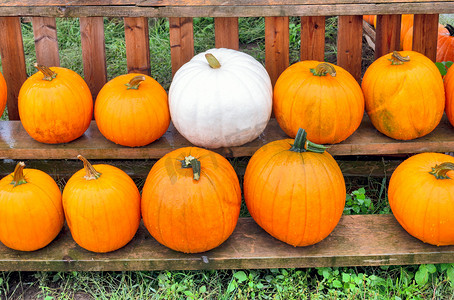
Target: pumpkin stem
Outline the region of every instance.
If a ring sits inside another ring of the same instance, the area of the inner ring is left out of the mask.
[[[94,169],[94,167],[89,163],[87,159],[80,155],[79,155],[76,157],[84,163],[84,168],[86,172],[86,175],[83,177],[87,180],[94,180],[99,178],[102,174]]]
[[[434,167],[433,167],[431,172],[428,173],[436,177],[436,179],[452,179],[446,174],[450,171],[454,170],[454,163],[448,162],[444,162],[444,163],[437,165]]]
[[[200,178],[201,166],[200,161],[193,157],[194,156],[188,155],[190,156],[185,157],[185,159],[181,161],[182,168],[192,168],[193,172],[193,179],[198,181]]]
[[[136,90],[138,89],[140,84],[146,79],[145,76],[141,75],[137,75],[131,79],[129,83],[125,84],[126,85],[128,90],[130,89],[134,89]]]
[[[444,27],[449,31],[450,36],[454,36],[454,27],[452,25],[448,24]]]
[[[399,52],[395,51],[394,50],[392,56],[391,54],[391,59],[387,59],[391,62],[392,65],[400,65],[405,63],[403,62],[408,62],[410,61],[410,57],[408,56],[403,57]]]
[[[44,77],[43,76],[43,80],[52,81],[57,75],[57,73],[56,73],[49,68],[49,67],[35,63],[34,66],[36,68],[43,73]]]
[[[316,144],[307,140],[307,134],[305,130],[300,128],[298,131],[294,141],[294,143],[290,149],[290,151],[298,152],[299,153],[308,151],[311,152],[319,153],[323,153],[327,147],[322,145]]]
[[[206,53],[205,55],[206,59],[208,62],[211,68],[216,69],[220,68],[221,66],[221,65],[214,55],[210,53]]]
[[[27,183],[27,182],[24,176],[23,170],[25,166],[25,163],[23,162],[18,162],[15,168],[13,176],[13,180],[12,180],[11,184],[15,187],[19,185]]]
[[[314,76],[325,76],[328,74],[329,74],[333,77],[337,76],[336,75],[336,71],[334,67],[331,64],[324,62],[317,65],[316,68],[311,68],[310,71]]]

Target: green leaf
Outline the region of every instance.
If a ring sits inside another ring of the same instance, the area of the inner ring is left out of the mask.
[[[247,277],[244,271],[237,271],[239,272],[236,272],[232,275],[239,281],[237,282],[241,283],[247,280]]]
[[[346,273],[342,273],[342,281],[345,282],[349,282],[350,280],[350,275]]]
[[[343,286],[341,282],[340,281],[336,279],[336,280],[333,281],[333,286],[336,288],[341,288]]]
[[[199,288],[199,292],[202,294],[206,293],[207,289],[205,285],[204,285]]]
[[[424,285],[428,282],[429,274],[427,267],[424,265],[420,265],[419,269],[418,270],[415,274],[415,278],[416,282],[419,286],[423,286]]]
[[[232,292],[236,289],[237,285],[236,281],[233,279],[229,284],[227,289],[227,293],[231,293]]]
[[[451,265],[447,270],[447,274],[448,278],[451,282],[453,285],[454,283],[454,266]]]
[[[435,64],[439,71],[441,75],[441,76],[445,76],[447,72],[447,71],[444,64],[440,62],[436,62]]]
[[[432,274],[436,272],[437,270],[434,264],[427,264],[426,266],[429,273]]]

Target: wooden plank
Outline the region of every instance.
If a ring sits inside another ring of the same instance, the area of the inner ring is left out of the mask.
[[[361,73],[362,44],[362,16],[340,16],[338,19],[338,32],[337,43],[338,49],[337,60],[337,64],[347,70],[356,80],[360,81]]]
[[[412,49],[425,55],[435,62],[436,60],[437,45],[438,31],[438,24],[439,14],[421,14],[414,16],[413,37],[413,44]]]
[[[215,48],[227,48],[237,50],[239,49],[239,37],[238,18],[233,17],[229,18],[214,18],[215,28]]]
[[[85,17],[80,18],[81,38],[82,53],[84,68],[84,78],[88,85],[93,96],[93,99],[95,99],[99,91],[107,81],[107,73],[106,62],[105,45],[104,32],[103,17]]]
[[[301,35],[300,58],[301,61],[306,60],[311,60],[324,61],[325,53],[325,16],[319,16],[317,17],[301,17]]]
[[[111,6],[120,5],[136,5],[142,1],[128,0],[67,0],[63,2],[60,0],[2,0],[0,2],[0,6],[19,6],[17,7],[26,6],[63,6],[61,5],[68,6],[92,6],[107,5]]]
[[[168,131],[159,139],[151,144],[143,147],[131,148],[114,144],[103,137],[97,128],[96,123],[93,122],[83,136],[69,143],[52,145],[40,143],[32,139],[25,131],[19,121],[6,121],[0,123],[0,159],[75,159],[78,153],[90,159],[153,159],[160,158],[169,152],[175,149],[192,145],[177,132],[173,125],[169,127]],[[433,132],[423,137],[410,141],[394,140],[378,132],[373,126],[366,115],[363,122],[355,133],[346,140],[339,144],[329,145],[328,152],[335,156],[356,155],[381,155],[428,152],[451,152],[454,147],[454,130],[445,116]],[[271,119],[261,137],[242,146],[213,149],[226,157],[252,156],[258,149],[271,141],[288,138],[279,126],[275,119]]]
[[[166,6],[162,7],[144,6],[53,6],[39,6],[29,7],[7,6],[1,7],[0,16],[30,16],[57,17],[93,17],[97,16],[114,17],[156,17],[160,18],[167,17],[241,17],[292,16],[317,16],[379,14],[437,14],[441,12],[448,14],[454,13],[454,1],[450,0],[441,2],[421,2],[389,3],[378,5],[376,3],[334,4],[328,4],[313,1],[313,5],[306,4],[296,5],[268,6],[199,6]]]
[[[170,44],[171,56],[172,74],[174,74],[182,65],[190,60],[194,55],[194,47],[193,26],[193,22],[192,18],[173,18],[169,18],[169,26]]]
[[[0,271],[104,271],[143,270],[174,270],[219,269],[294,268],[321,267],[364,266],[419,264],[432,263],[454,263],[454,246],[438,247],[426,244],[409,235],[397,222],[393,215],[357,215],[355,216],[343,216],[335,229],[327,238],[315,245],[306,247],[294,247],[279,241],[266,233],[250,218],[240,218],[235,230],[228,240],[213,250],[196,254],[185,254],[168,249],[157,242],[141,225],[133,240],[124,247],[111,253],[99,254],[87,251],[75,244],[66,226],[53,242],[43,249],[32,252],[13,251],[0,244]]]
[[[265,66],[267,71],[270,76],[273,86],[279,76],[289,65],[289,17],[265,17]]]
[[[0,17],[0,52],[2,63],[3,74],[7,84],[7,90],[8,94],[7,99],[8,115],[10,120],[19,120],[18,105],[17,101],[20,88],[27,77],[21,29],[20,18],[16,17]]]
[[[395,50],[400,50],[400,41],[401,15],[378,15],[377,18],[375,46],[375,57],[376,59]]]
[[[34,36],[36,56],[37,63],[43,65],[50,67],[53,66],[60,66],[60,61],[59,56],[57,34],[56,19],[47,17],[33,17],[32,20]]]
[[[151,75],[150,54],[149,35],[148,18],[124,18],[126,51],[127,65],[128,73],[139,73],[147,75]]]

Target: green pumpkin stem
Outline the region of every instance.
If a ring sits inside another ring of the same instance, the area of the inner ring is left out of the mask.
[[[94,180],[99,178],[102,174],[94,169],[94,167],[89,163],[87,159],[80,155],[79,155],[76,157],[84,163],[84,167],[86,174],[84,177],[86,180]]]
[[[410,57],[408,56],[403,57],[399,52],[395,51],[394,50],[392,56],[391,54],[391,59],[389,59],[392,65],[401,65],[405,63],[410,61]]]
[[[57,75],[57,73],[56,73],[49,68],[49,67],[35,63],[34,66],[36,68],[43,73],[44,77],[43,76],[43,80],[52,81]]]
[[[15,168],[13,176],[13,180],[12,180],[11,184],[15,187],[19,185],[27,183],[27,182],[24,175],[23,170],[25,167],[25,163],[23,162],[18,162]]]
[[[125,84],[126,85],[128,90],[131,89],[137,90],[138,89],[140,84],[146,79],[145,76],[141,75],[137,75],[131,79],[129,83]]]
[[[448,24],[444,27],[449,31],[450,36],[454,36],[454,27],[452,25]]]
[[[216,69],[217,69],[221,67],[221,65],[214,55],[210,53],[206,53],[205,56],[207,61],[211,68]]]
[[[324,62],[317,65],[316,68],[311,68],[310,71],[314,76],[325,76],[328,74],[329,74],[333,77],[337,76],[336,75],[336,71],[334,67],[331,64]]]
[[[327,147],[322,145],[316,144],[307,140],[307,134],[305,130],[300,128],[298,131],[294,141],[294,143],[290,149],[290,151],[301,153],[302,152],[308,152],[323,153]]]
[[[197,181],[200,179],[201,168],[201,164],[199,160],[190,155],[190,156],[185,157],[185,159],[181,161],[181,164],[182,168],[192,168],[193,172],[193,179]]]
[[[432,168],[432,171],[428,173],[436,177],[436,179],[452,179],[446,174],[450,171],[454,170],[454,163],[448,162],[444,162]]]

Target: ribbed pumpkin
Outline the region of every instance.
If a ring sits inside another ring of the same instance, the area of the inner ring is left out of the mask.
[[[454,68],[451,66],[444,77],[445,96],[446,98],[445,107],[445,111],[449,121],[454,127]]]
[[[7,85],[5,80],[2,74],[0,72],[0,115],[2,115],[6,106],[7,100]]]
[[[32,138],[40,142],[53,144],[69,142],[83,135],[89,126],[93,113],[93,100],[89,89],[86,83],[78,74],[71,70],[65,68],[57,67],[48,68],[44,66],[35,65],[39,71],[27,79],[23,84],[20,90],[18,98],[18,104],[19,114],[23,127]]]
[[[68,181],[63,192],[62,200],[67,223],[73,238],[78,245],[90,251],[103,253],[116,250],[127,244],[134,236],[139,226],[140,220],[140,194],[133,180],[123,171],[113,166],[104,164],[92,165],[83,157],[79,155],[78,158],[84,162],[84,169],[78,171]]]
[[[96,123],[101,133],[108,139],[118,144],[131,147],[144,146],[154,141],[162,136],[166,131],[170,122],[170,116],[166,93],[162,86],[152,78],[145,75],[132,73],[119,76],[111,80],[102,88],[97,97],[94,110]]]
[[[448,155],[436,153],[422,153],[411,157],[406,160],[396,168],[390,180],[388,191],[388,195],[390,206],[394,215],[398,221],[407,232],[426,243],[437,245],[454,245],[454,158]]]
[[[362,83],[362,87],[366,104],[366,110],[375,128],[384,134],[394,139],[407,140],[418,138],[430,133],[439,123],[443,114],[445,102],[443,82],[441,75],[434,63],[424,55],[413,51],[401,51],[387,54],[378,59],[366,70]]]
[[[59,233],[64,223],[64,216],[60,190],[55,181],[47,174],[39,170],[33,169],[24,169],[25,165],[22,161],[16,165],[14,172],[6,176],[0,180],[0,241],[8,247],[16,250],[27,251],[33,251],[44,247],[50,243]]]
[[[284,242],[294,246],[305,246],[314,244],[326,238],[336,226],[343,212],[346,196],[345,182],[339,166],[330,154],[324,151],[324,147],[312,143],[306,140],[306,133],[301,129],[294,140],[288,139],[274,141],[260,148],[252,157],[247,166],[244,181],[244,196],[250,214],[259,225],[272,236]]]
[[[373,25],[374,25],[375,21],[376,15],[363,15],[363,20],[367,22],[368,24]]]
[[[327,63],[323,63],[316,61],[301,61],[287,68],[279,77],[274,88],[273,105],[273,110],[277,121],[286,134],[294,138],[299,128],[306,128],[308,135],[308,139],[318,144],[332,144],[341,142],[350,136],[360,125],[364,112],[364,99],[361,88],[354,78],[347,71],[340,67]]]
[[[237,176],[233,168],[227,160],[220,155],[211,151],[195,147],[187,147],[172,151],[157,161],[152,168],[146,180],[142,193],[142,215],[145,226],[153,237],[162,244],[174,250],[187,253],[195,253],[207,251],[216,247],[225,241],[232,233],[238,220],[241,202],[241,192]]]

